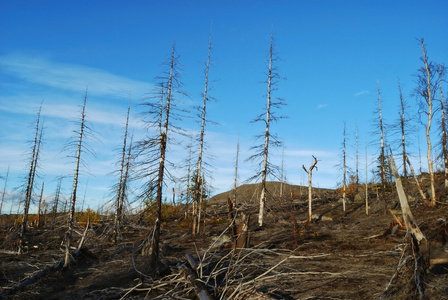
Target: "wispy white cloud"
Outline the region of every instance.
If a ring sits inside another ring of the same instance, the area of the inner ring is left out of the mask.
[[[369,94],[369,91],[363,90],[365,91],[361,91],[354,94],[354,96],[360,96],[365,94]]]
[[[34,57],[23,55],[11,54],[9,55],[0,56],[0,68],[3,73],[25,80],[31,83],[39,84],[44,86],[73,91],[78,91],[83,88],[88,87],[90,93],[97,95],[126,97],[131,93],[137,95],[141,95],[150,91],[151,84],[112,74],[99,69],[79,65],[59,63],[38,57]]]
[[[328,106],[328,104],[320,104],[316,107],[319,109],[320,109],[324,108]]]

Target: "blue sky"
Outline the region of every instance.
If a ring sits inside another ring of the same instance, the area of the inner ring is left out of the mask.
[[[91,125],[99,134],[98,141],[89,141],[97,156],[85,156],[88,166],[80,178],[79,196],[86,192],[86,206],[96,208],[111,199],[110,189],[117,179],[111,174],[119,157],[129,96],[132,100],[130,131],[134,132],[136,141],[145,135],[139,116],[143,109],[138,105],[164,70],[162,63],[168,59],[174,41],[182,64],[183,89],[190,97],[183,100],[190,105],[201,105],[208,40],[211,27],[213,44],[210,95],[218,100],[209,104],[208,117],[220,126],[207,126],[206,140],[208,152],[215,157],[208,161],[212,166],[214,194],[232,188],[236,143],[240,135],[240,183],[250,177],[256,168],[244,160],[253,153],[248,150],[254,143],[254,136],[264,132],[262,125],[250,123],[265,107],[267,57],[271,28],[274,32],[276,50],[281,61],[276,62],[280,75],[286,79],[278,83],[274,96],[283,97],[288,105],[281,113],[289,118],[273,124],[272,129],[284,142],[284,168],[289,184],[305,184],[305,174],[301,165],[310,166],[313,154],[319,159],[318,168],[313,177],[314,186],[334,188],[341,179],[340,172],[336,166],[340,162],[343,122],[347,121],[349,163],[354,169],[355,135],[355,122],[358,126],[360,160],[364,171],[365,142],[369,144],[369,166],[378,152],[372,126],[373,112],[377,105],[377,79],[381,86],[385,123],[395,122],[399,103],[397,77],[401,80],[403,94],[411,108],[410,114],[416,112],[416,99],[410,96],[415,84],[413,74],[421,67],[419,38],[424,38],[430,59],[436,62],[448,63],[448,47],[446,15],[448,4],[444,1],[387,1],[38,1],[0,1],[0,160],[0,175],[5,176],[9,165],[8,199],[14,198],[26,175],[29,142],[33,137],[33,125],[39,105],[43,102],[42,113],[45,120],[44,142],[37,186],[45,180],[45,198],[51,201],[56,188],[56,177],[73,173],[74,165],[61,150],[76,128],[74,121],[80,116],[79,106],[88,87],[87,115]],[[169,157],[174,162],[186,159],[186,151],[174,146],[170,150]],[[423,125],[418,125],[414,135],[420,135],[422,155],[426,150]],[[199,124],[187,119],[182,126],[192,132],[199,131]],[[63,193],[69,196],[72,180],[69,176],[63,182]],[[271,151],[271,159],[280,164],[282,149]],[[417,141],[409,147],[414,156],[418,154]],[[432,132],[435,140],[437,136],[435,125]],[[9,201],[4,208],[9,213]]]

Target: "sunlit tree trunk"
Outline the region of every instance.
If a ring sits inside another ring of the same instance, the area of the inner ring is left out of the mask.
[[[444,183],[445,183],[445,187],[448,187],[448,158],[447,139],[447,135],[446,131],[447,131],[445,112],[446,114],[443,95],[443,90],[442,86],[443,80],[442,76],[443,70],[441,65],[439,64],[438,68],[439,78],[440,101],[441,105],[441,109],[442,141],[442,148],[444,163],[445,174],[445,178]]]
[[[304,165],[302,165],[303,169],[308,175],[308,222],[311,222],[312,220],[312,172],[316,165],[318,161],[317,160],[313,155],[314,161],[310,168],[307,170]]]
[[[423,39],[421,39],[421,43],[423,55],[423,59],[425,67],[426,73],[426,80],[427,84],[426,91],[428,111],[427,110],[428,117],[428,121],[426,129],[427,149],[427,154],[428,168],[430,177],[431,187],[431,199],[430,206],[436,206],[435,183],[433,164],[431,155],[432,147],[430,137],[430,132],[432,121],[433,112],[432,103],[431,79],[425,48]]]
[[[272,68],[273,46],[273,36],[271,33],[271,38],[269,55],[268,78],[267,100],[266,113],[266,124],[264,144],[263,157],[262,177],[261,186],[261,192],[259,204],[259,211],[258,224],[260,227],[263,226],[264,210],[266,198],[266,190],[267,168],[268,164],[269,142],[270,133],[269,135],[271,116],[270,118],[271,108],[271,98]]]

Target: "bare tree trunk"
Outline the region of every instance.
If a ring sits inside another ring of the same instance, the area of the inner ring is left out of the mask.
[[[284,173],[284,149],[282,149],[282,159],[281,168],[280,185],[280,198],[284,197],[283,196],[283,189]]]
[[[20,235],[20,239],[18,253],[19,254],[23,253],[24,240],[26,232],[28,213],[31,200],[35,174],[37,161],[38,161],[39,151],[42,135],[42,127],[39,134],[39,125],[40,121],[41,107],[40,107],[38,112],[36,124],[36,129],[34,143],[31,157],[30,168],[28,176],[28,180],[26,189],[24,211],[21,230]]]
[[[427,78],[427,86],[426,91],[427,99],[426,99],[428,107],[428,121],[426,129],[427,148],[427,154],[428,168],[430,177],[431,191],[431,199],[430,206],[436,206],[435,183],[433,164],[431,156],[432,146],[431,147],[430,132],[433,112],[432,105],[431,83],[430,76],[430,72],[427,60],[425,48],[423,39],[421,39],[421,43],[423,55],[423,59],[425,66]]]
[[[344,120],[343,145],[343,210],[345,213],[346,209],[346,123]]]
[[[270,124],[271,116],[270,118],[271,108],[271,94],[272,72],[273,46],[273,35],[271,32],[271,38],[269,56],[268,79],[267,102],[266,115],[266,119],[265,124],[266,122],[265,138],[263,156],[262,180],[261,185],[261,192],[259,204],[259,211],[258,224],[260,227],[263,226],[264,209],[266,198],[266,182],[267,176],[268,154],[269,141],[270,133],[269,135]]]
[[[239,151],[239,137],[238,140],[236,151],[235,168],[234,183],[233,200],[233,205],[236,209],[237,190],[238,178],[238,169]]]
[[[208,88],[208,80],[210,63],[211,51],[211,38],[212,36],[210,32],[209,40],[207,62],[206,61],[205,79],[203,97],[203,102],[201,124],[201,131],[199,145],[199,152],[197,168],[197,172],[194,199],[195,205],[198,206],[199,198],[203,196],[199,194],[200,183],[202,178],[202,165],[205,128],[206,118],[206,105],[208,100],[207,96]],[[193,227],[198,226],[197,231],[193,230],[193,236],[199,232],[199,224],[200,220],[198,219],[197,210],[194,210],[193,223],[194,223]],[[199,213],[201,209],[199,206]]]
[[[203,196],[204,194],[204,176],[202,176],[202,181],[200,194],[198,206],[198,216],[197,223],[196,234],[199,234],[200,232],[200,226],[202,215]]]
[[[186,208],[185,217],[187,217],[189,212],[189,208],[190,196],[191,193],[190,188],[190,183],[191,167],[192,149],[192,141],[190,142],[189,151],[188,167],[187,174],[187,180],[186,199]]]
[[[315,167],[318,161],[317,160],[313,155],[314,161],[309,170],[306,169],[304,165],[302,165],[303,169],[308,175],[308,222],[311,222],[312,220],[312,171]]]
[[[172,92],[173,76],[175,60],[175,44],[173,44],[171,57],[169,78],[168,83],[165,116],[163,128],[161,128],[160,139],[160,153],[159,166],[157,180],[157,184],[156,203],[157,207],[155,228],[154,232],[152,249],[150,263],[151,267],[155,270],[159,256],[160,230],[160,224],[162,220],[162,216],[161,211],[162,208],[163,182],[165,163],[167,142],[167,137],[169,125],[170,103],[171,105]]]
[[[6,192],[7,183],[9,175],[9,171],[10,167],[8,166],[7,174],[5,179],[4,188],[2,193],[2,197],[0,205],[0,216],[1,214],[3,205]]]
[[[359,168],[358,145],[358,124],[356,120],[355,131],[356,131],[355,135],[356,155],[356,189],[358,189],[359,183]]]
[[[445,112],[443,96],[443,91],[442,84],[443,80],[442,75],[442,66],[439,64],[438,68],[439,78],[440,101],[441,105],[441,113],[442,121],[441,119],[442,127],[442,149],[444,162],[445,174],[445,179],[444,181],[446,189],[448,186],[448,159],[447,138],[447,132],[446,134],[447,129],[445,117]]]
[[[54,227],[57,214],[58,205],[60,194],[62,182],[62,176],[60,176],[58,182],[57,188],[56,190],[54,202],[53,207],[53,218],[52,225],[54,229]]]
[[[381,149],[380,160],[381,158],[381,177],[382,195],[382,199],[384,202],[384,207],[383,211],[385,215],[387,212],[387,206],[385,192],[386,194],[386,187],[385,166],[385,148],[384,141],[383,122],[382,118],[381,101],[381,95],[379,81],[377,81],[378,91],[379,116],[380,126]]]
[[[82,109],[80,127],[76,158],[76,164],[74,176],[72,196],[71,197],[71,202],[69,214],[68,225],[68,230],[66,234],[66,242],[65,257],[64,268],[69,267],[70,259],[70,251],[72,239],[74,223],[75,221],[75,208],[77,192],[79,169],[81,159],[82,147],[82,143],[85,127],[85,111],[87,96],[87,89],[86,91],[84,101]]]
[[[123,145],[121,160],[120,169],[119,181],[118,183],[116,199],[116,208],[114,222],[114,244],[118,244],[119,231],[121,216],[120,205],[120,201],[123,177],[123,173],[125,165],[125,160],[127,141],[128,128],[130,108],[130,101],[129,101],[127,113],[127,117],[126,121],[124,138]]]
[[[121,224],[123,222],[124,212],[124,201],[126,197],[127,183],[127,182],[129,175],[129,171],[131,164],[131,155],[133,140],[133,135],[131,135],[131,138],[128,149],[125,173],[122,183],[120,201],[119,207],[120,215],[119,223]]]
[[[41,191],[38,204],[38,215],[37,222],[36,226],[39,227],[41,224],[41,207],[43,195],[44,187],[44,182],[42,182]]]
[[[401,87],[399,79],[398,80],[398,85],[400,98],[401,112],[400,118],[401,138],[402,149],[403,169],[403,175],[406,180],[407,178],[406,157],[406,153],[405,132],[405,110]]]
[[[368,163],[367,146],[367,141],[365,144],[365,172],[366,176],[365,181],[365,200],[366,206],[365,211],[366,209],[366,215],[370,214],[369,213],[369,209],[368,194]]]

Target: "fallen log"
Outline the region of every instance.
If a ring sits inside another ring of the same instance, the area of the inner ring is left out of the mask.
[[[4,298],[15,293],[21,289],[37,281],[41,278],[63,267],[65,262],[65,257],[57,262],[47,267],[43,270],[38,272],[29,278],[22,281],[16,286],[11,288],[0,295],[0,298]],[[89,222],[88,222],[85,229],[77,249],[70,257],[77,257],[80,253],[88,230]]]

